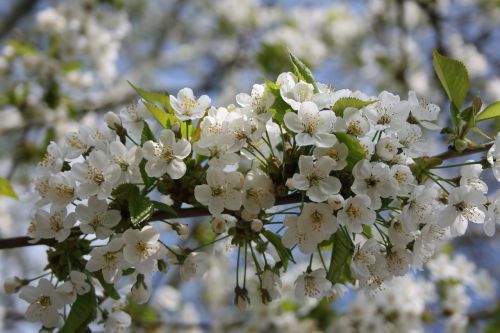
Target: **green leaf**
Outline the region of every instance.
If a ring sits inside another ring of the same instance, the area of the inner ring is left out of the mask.
[[[289,67],[288,58],[288,51],[286,45],[283,43],[275,43],[269,44],[263,43],[259,52],[256,57],[256,61],[264,70],[266,74],[272,77],[278,76],[280,73],[288,71]]]
[[[129,81],[127,81],[131,86],[144,100],[144,105],[160,123],[164,128],[170,128],[172,124],[176,122],[180,122],[180,120],[175,116],[175,112],[171,106],[169,97],[168,93],[162,94],[164,93],[149,92],[134,85]]]
[[[128,208],[130,215],[130,220],[133,225],[137,225],[146,221],[150,218],[154,211],[154,205],[150,199],[141,195],[139,188],[135,185],[131,184],[122,184],[115,189],[112,193],[113,197],[120,201],[126,201],[128,204]]]
[[[352,255],[354,251],[351,241],[348,237],[342,230],[339,230],[331,236],[333,242],[332,253],[329,268],[327,274],[327,279],[333,283],[337,282],[340,278],[341,274],[346,267],[349,259]]]
[[[17,199],[19,198],[13,189],[9,181],[6,179],[2,177],[0,177],[0,195],[7,196]]]
[[[290,59],[291,61],[297,76],[301,79],[313,85],[315,93],[319,93],[319,90],[317,84],[311,71],[302,61],[291,53],[289,53]]]
[[[83,332],[87,331],[88,325],[94,320],[96,316],[97,302],[95,293],[93,287],[91,291],[83,295],[78,295],[74,304],[72,305],[71,310],[65,322],[63,327],[59,331],[59,333],[66,333]]]
[[[8,40],[8,45],[12,47],[14,50],[16,55],[29,55],[36,54],[38,50],[34,47],[28,44],[24,43],[14,40],[10,40],[9,42]]]
[[[291,112],[292,110],[289,104],[288,104],[282,99],[280,91],[280,85],[274,82],[267,80],[265,84],[268,90],[275,98],[273,105],[269,108],[269,112],[272,112],[273,118],[278,124],[283,125],[285,121],[283,120],[284,116],[287,112]]]
[[[356,163],[361,160],[365,158],[365,152],[363,147],[357,139],[356,137],[346,133],[340,132],[334,132],[339,142],[346,144],[349,151],[347,158],[347,163],[346,170],[351,171]]]
[[[70,62],[63,64],[61,69],[62,69],[63,72],[68,73],[70,72],[79,70],[81,67],[81,63],[78,61],[74,61]]]
[[[453,105],[457,111],[460,110],[470,87],[470,82],[467,70],[463,63],[457,60],[449,58],[440,54],[435,49],[433,52],[433,63],[434,69],[444,89]]]
[[[92,274],[98,279],[104,290],[105,294],[105,295],[116,300],[120,300],[120,296],[116,289],[115,290],[114,284],[107,283],[104,279],[103,274],[102,276],[102,271],[98,271]]]
[[[154,134],[151,130],[148,124],[144,120],[144,125],[143,130],[141,134],[141,147],[147,141],[156,141],[156,138]]]
[[[366,101],[357,98],[351,97],[344,97],[337,100],[337,102],[332,106],[332,111],[334,111],[337,116],[343,116],[343,113],[346,108],[351,107],[356,109],[360,109],[366,106],[376,102],[376,100]]]
[[[494,118],[500,117],[500,101],[498,101],[491,104],[485,108],[482,112],[478,114],[476,118],[476,122],[477,122],[489,119]]]
[[[177,216],[177,212],[170,206],[164,203],[157,201],[152,200],[151,202],[153,203],[155,209],[165,212],[173,216],[173,217]]]
[[[131,222],[134,226],[142,223],[148,220],[154,212],[154,205],[150,199],[142,196],[139,196],[135,198],[129,198],[128,202],[130,214]]]
[[[275,248],[279,256],[285,270],[287,269],[288,261],[293,261],[291,262],[295,263],[293,256],[290,249],[286,248],[283,244],[280,236],[268,230],[264,230],[261,232],[264,236]]]
[[[155,104],[145,101],[144,100],[144,105],[148,110],[157,120],[164,128],[170,128],[174,122],[180,122],[180,120],[173,114],[168,113],[161,108],[159,107]]]

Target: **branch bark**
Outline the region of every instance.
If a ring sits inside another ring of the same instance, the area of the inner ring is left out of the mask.
[[[9,249],[39,245],[54,246],[58,243],[55,239],[42,239],[36,242],[32,238],[25,236],[17,237],[0,239],[0,249]],[[191,208],[186,208],[178,210],[176,216],[162,211],[158,211],[153,214],[150,221],[155,221],[169,219],[180,219],[197,217],[208,216],[210,215],[208,209],[201,207],[195,207]],[[276,206],[300,202],[302,196],[295,194],[288,196],[276,199]],[[77,235],[80,233],[78,229],[74,229],[73,235]]]
[[[178,219],[198,217],[206,216],[210,215],[208,209],[201,207],[194,207],[192,208],[186,208],[178,210],[176,215],[174,215],[160,211],[155,212],[149,221],[155,221],[167,219]],[[19,237],[0,239],[0,249],[10,249],[38,245],[54,246],[57,242],[53,239],[43,239],[36,242],[31,238],[26,236],[22,237]],[[436,158],[440,158],[441,160],[445,160],[463,156],[465,156],[489,150],[493,144],[493,141],[485,144],[468,148],[461,152],[451,149],[432,157]],[[275,205],[278,206],[287,204],[296,203],[301,201],[301,196],[297,194],[293,194],[285,197],[277,198]]]

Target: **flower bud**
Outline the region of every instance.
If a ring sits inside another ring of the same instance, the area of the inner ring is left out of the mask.
[[[226,222],[224,218],[220,217],[216,217],[212,219],[211,223],[212,229],[216,234],[220,234],[224,232],[226,229]]]
[[[158,269],[159,271],[164,273],[168,272],[169,268],[167,262],[161,259],[157,261]]]
[[[133,285],[131,291],[131,295],[136,302],[140,304],[146,303],[150,296],[150,281],[146,280],[143,274],[139,274],[137,277],[136,283]]]
[[[327,202],[328,200],[328,204],[333,210],[337,210],[342,208],[343,207],[344,199],[342,195],[340,194],[336,194],[328,197]]]
[[[15,277],[6,279],[4,283],[4,289],[7,294],[13,294],[19,291],[20,288],[24,285],[25,285],[24,280],[19,279],[17,276]]]
[[[238,286],[236,286],[235,291],[234,289],[235,293],[234,303],[241,312],[245,311],[248,307],[250,300],[248,296],[248,291],[244,288],[242,288]]]
[[[111,112],[107,112],[104,118],[109,128],[116,131],[119,127],[122,127],[121,122],[121,120],[118,115],[110,111]]]
[[[263,226],[263,222],[259,219],[254,219],[251,223],[251,228],[254,232],[258,232],[257,233],[261,231]]]
[[[178,122],[174,122],[176,123],[172,124],[171,129],[174,133],[178,133],[181,127],[181,124]]]
[[[176,231],[179,236],[187,235],[189,231],[188,225],[187,224],[183,224],[175,223],[177,224],[172,224],[172,228]]]

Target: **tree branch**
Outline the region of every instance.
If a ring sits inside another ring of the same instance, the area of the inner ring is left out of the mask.
[[[458,151],[454,149],[449,149],[446,151],[437,155],[433,156],[433,158],[438,158],[442,160],[452,159],[455,158],[469,155],[489,150],[495,142],[490,142],[474,147],[470,147],[465,149],[461,152]]]
[[[158,211],[153,214],[150,221],[155,221],[167,219],[178,219],[198,217],[211,215],[206,207],[194,207],[192,208],[186,208],[178,210],[175,215],[162,211]],[[19,237],[0,239],[0,249],[10,249],[38,245],[54,246],[57,242],[53,239],[43,239],[33,243],[33,239],[25,236],[23,237]],[[433,156],[433,158],[440,158],[441,160],[445,160],[463,156],[465,156],[489,150],[493,144],[493,141],[485,144],[474,147],[467,148],[461,152],[451,149],[437,155]],[[301,196],[297,194],[294,194],[279,198],[276,199],[275,206],[278,206],[287,204],[296,203],[301,201]]]
[[[160,211],[155,212],[150,219],[150,221],[155,221],[169,219],[180,219],[197,217],[208,216],[210,215],[208,209],[201,207],[195,207],[191,208],[186,208],[178,210],[175,215]],[[25,236],[19,237],[0,239],[0,249],[9,249],[39,245],[55,246],[58,242],[54,239],[42,239],[37,242],[33,242],[35,239]],[[301,201],[301,196],[297,194],[293,194],[288,196],[276,199],[276,206],[294,203]],[[79,230],[75,228],[72,234],[76,235],[80,234]]]

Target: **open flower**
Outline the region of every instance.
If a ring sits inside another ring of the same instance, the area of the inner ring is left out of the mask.
[[[306,234],[310,234],[312,238],[317,244],[329,238],[338,228],[338,223],[336,218],[333,214],[333,212],[329,205],[325,203],[306,203],[298,220],[298,226],[299,230]]]
[[[242,203],[242,196],[241,189],[243,185],[243,176],[238,172],[231,172],[227,173],[219,169],[211,168],[207,172],[207,184],[200,185],[196,186],[194,192],[196,200],[207,207],[212,215],[220,215],[224,210],[224,208],[231,210],[238,210]]]
[[[114,186],[120,178],[121,171],[119,166],[113,163],[112,164],[104,151],[96,150],[91,152],[88,158],[84,162],[74,164],[71,171],[76,180],[77,180],[81,183],[77,188],[77,195],[81,198],[86,198],[95,195],[100,199],[105,199],[110,195]]]
[[[125,265],[122,250],[124,245],[121,238],[113,238],[107,245],[99,247],[94,247],[90,253],[90,258],[86,265],[86,269],[91,272],[93,272],[101,270],[104,280],[108,283],[113,283],[119,280],[122,275],[122,269]]]
[[[316,158],[316,159],[320,159],[321,157],[326,156],[330,157],[332,160],[331,166],[332,170],[342,170],[347,164],[347,157],[349,153],[347,145],[343,143],[337,142],[331,147],[327,148],[315,147],[313,154]]]
[[[144,226],[141,230],[133,229],[129,229],[124,232],[122,238],[125,245],[123,249],[124,259],[131,265],[135,267],[136,271],[147,275],[154,270],[156,261],[164,256],[163,255],[162,247],[159,241],[160,234],[151,226]]]
[[[324,111],[320,111],[315,103],[311,102],[303,102],[300,106],[298,113],[292,112],[285,113],[284,119],[285,125],[292,131],[296,133],[295,139],[298,146],[316,145],[318,147],[332,147],[337,141],[335,135],[331,133],[336,119],[334,112],[330,110]]]
[[[314,157],[301,155],[299,159],[299,164],[300,174],[294,174],[293,178],[287,181],[287,185],[292,188],[300,190],[306,190],[306,194],[312,201],[319,202],[325,201],[330,195],[338,193],[341,187],[340,181],[335,177],[329,175],[333,168],[334,161],[330,157],[326,156],[321,157],[315,162],[313,161]]]
[[[206,270],[208,257],[205,252],[191,252],[182,263],[180,269],[180,273],[182,280],[187,281],[193,278],[201,278],[205,274]]]
[[[500,181],[500,133],[498,133],[496,137],[495,143],[492,146],[489,150],[487,154],[487,159],[490,164],[492,167],[494,175],[499,183]]]
[[[84,234],[96,234],[97,238],[102,239],[109,237],[112,233],[111,228],[117,225],[121,219],[120,211],[116,210],[108,210],[108,204],[106,200],[100,200],[93,196],[88,201],[87,205],[79,204],[75,210],[77,219],[81,222],[80,229]]]
[[[305,231],[299,230],[298,223],[298,216],[292,215],[287,215],[284,220],[284,224],[287,228],[284,233],[282,239],[283,244],[288,248],[292,248],[296,243],[302,253],[307,254],[312,253],[316,248],[317,243],[312,234]]]
[[[178,179],[185,175],[186,170],[186,166],[183,160],[191,153],[191,145],[187,140],[181,139],[176,142],[175,139],[175,134],[170,129],[163,129],[160,135],[160,142],[147,141],[143,147],[143,153],[144,157],[147,161],[145,168],[147,174],[151,177],[161,177],[166,173],[173,179]]]
[[[351,232],[358,233],[362,232],[362,225],[370,225],[374,223],[376,216],[375,212],[370,208],[370,198],[365,195],[357,195],[357,196],[348,198],[344,203],[342,210],[339,211],[337,215],[338,222],[347,226]]]
[[[305,273],[299,276],[295,282],[296,287],[295,289],[295,293],[297,297],[307,296],[313,298],[320,300],[326,295],[332,286],[332,283],[326,279],[326,273],[325,269],[321,268],[313,271],[309,273]]]
[[[63,298],[54,287],[47,279],[43,278],[39,280],[37,287],[29,286],[22,288],[19,297],[30,304],[26,312],[26,317],[29,321],[36,322],[41,322],[45,327],[50,328],[56,327],[60,324],[61,320],[58,310],[65,305]]]
[[[177,97],[170,95],[170,102],[172,107],[175,111],[178,118],[183,121],[196,119],[201,118],[204,114],[205,110],[209,107],[211,100],[207,95],[202,95],[197,100],[190,88],[183,88],[178,92]]]
[[[395,195],[398,189],[396,180],[392,177],[390,168],[387,164],[379,162],[377,163],[371,163],[367,160],[363,159],[354,166],[352,173],[355,178],[354,182],[351,188],[354,193],[366,195],[371,199],[371,208],[378,209],[381,207],[381,197],[390,197]]]
[[[485,212],[484,205],[486,202],[486,197],[479,191],[464,187],[458,187],[451,191],[448,198],[448,206],[442,210],[439,216],[439,224],[444,227],[450,227],[450,230],[453,235],[463,235],[467,228],[469,222],[480,224],[484,223],[485,217]]]
[[[50,213],[40,209],[35,214],[36,225],[39,232],[38,234],[43,238],[55,238],[58,242],[62,242],[70,235],[72,226],[76,223],[75,213],[69,213],[68,215],[66,208],[58,209],[55,207],[51,207]]]

